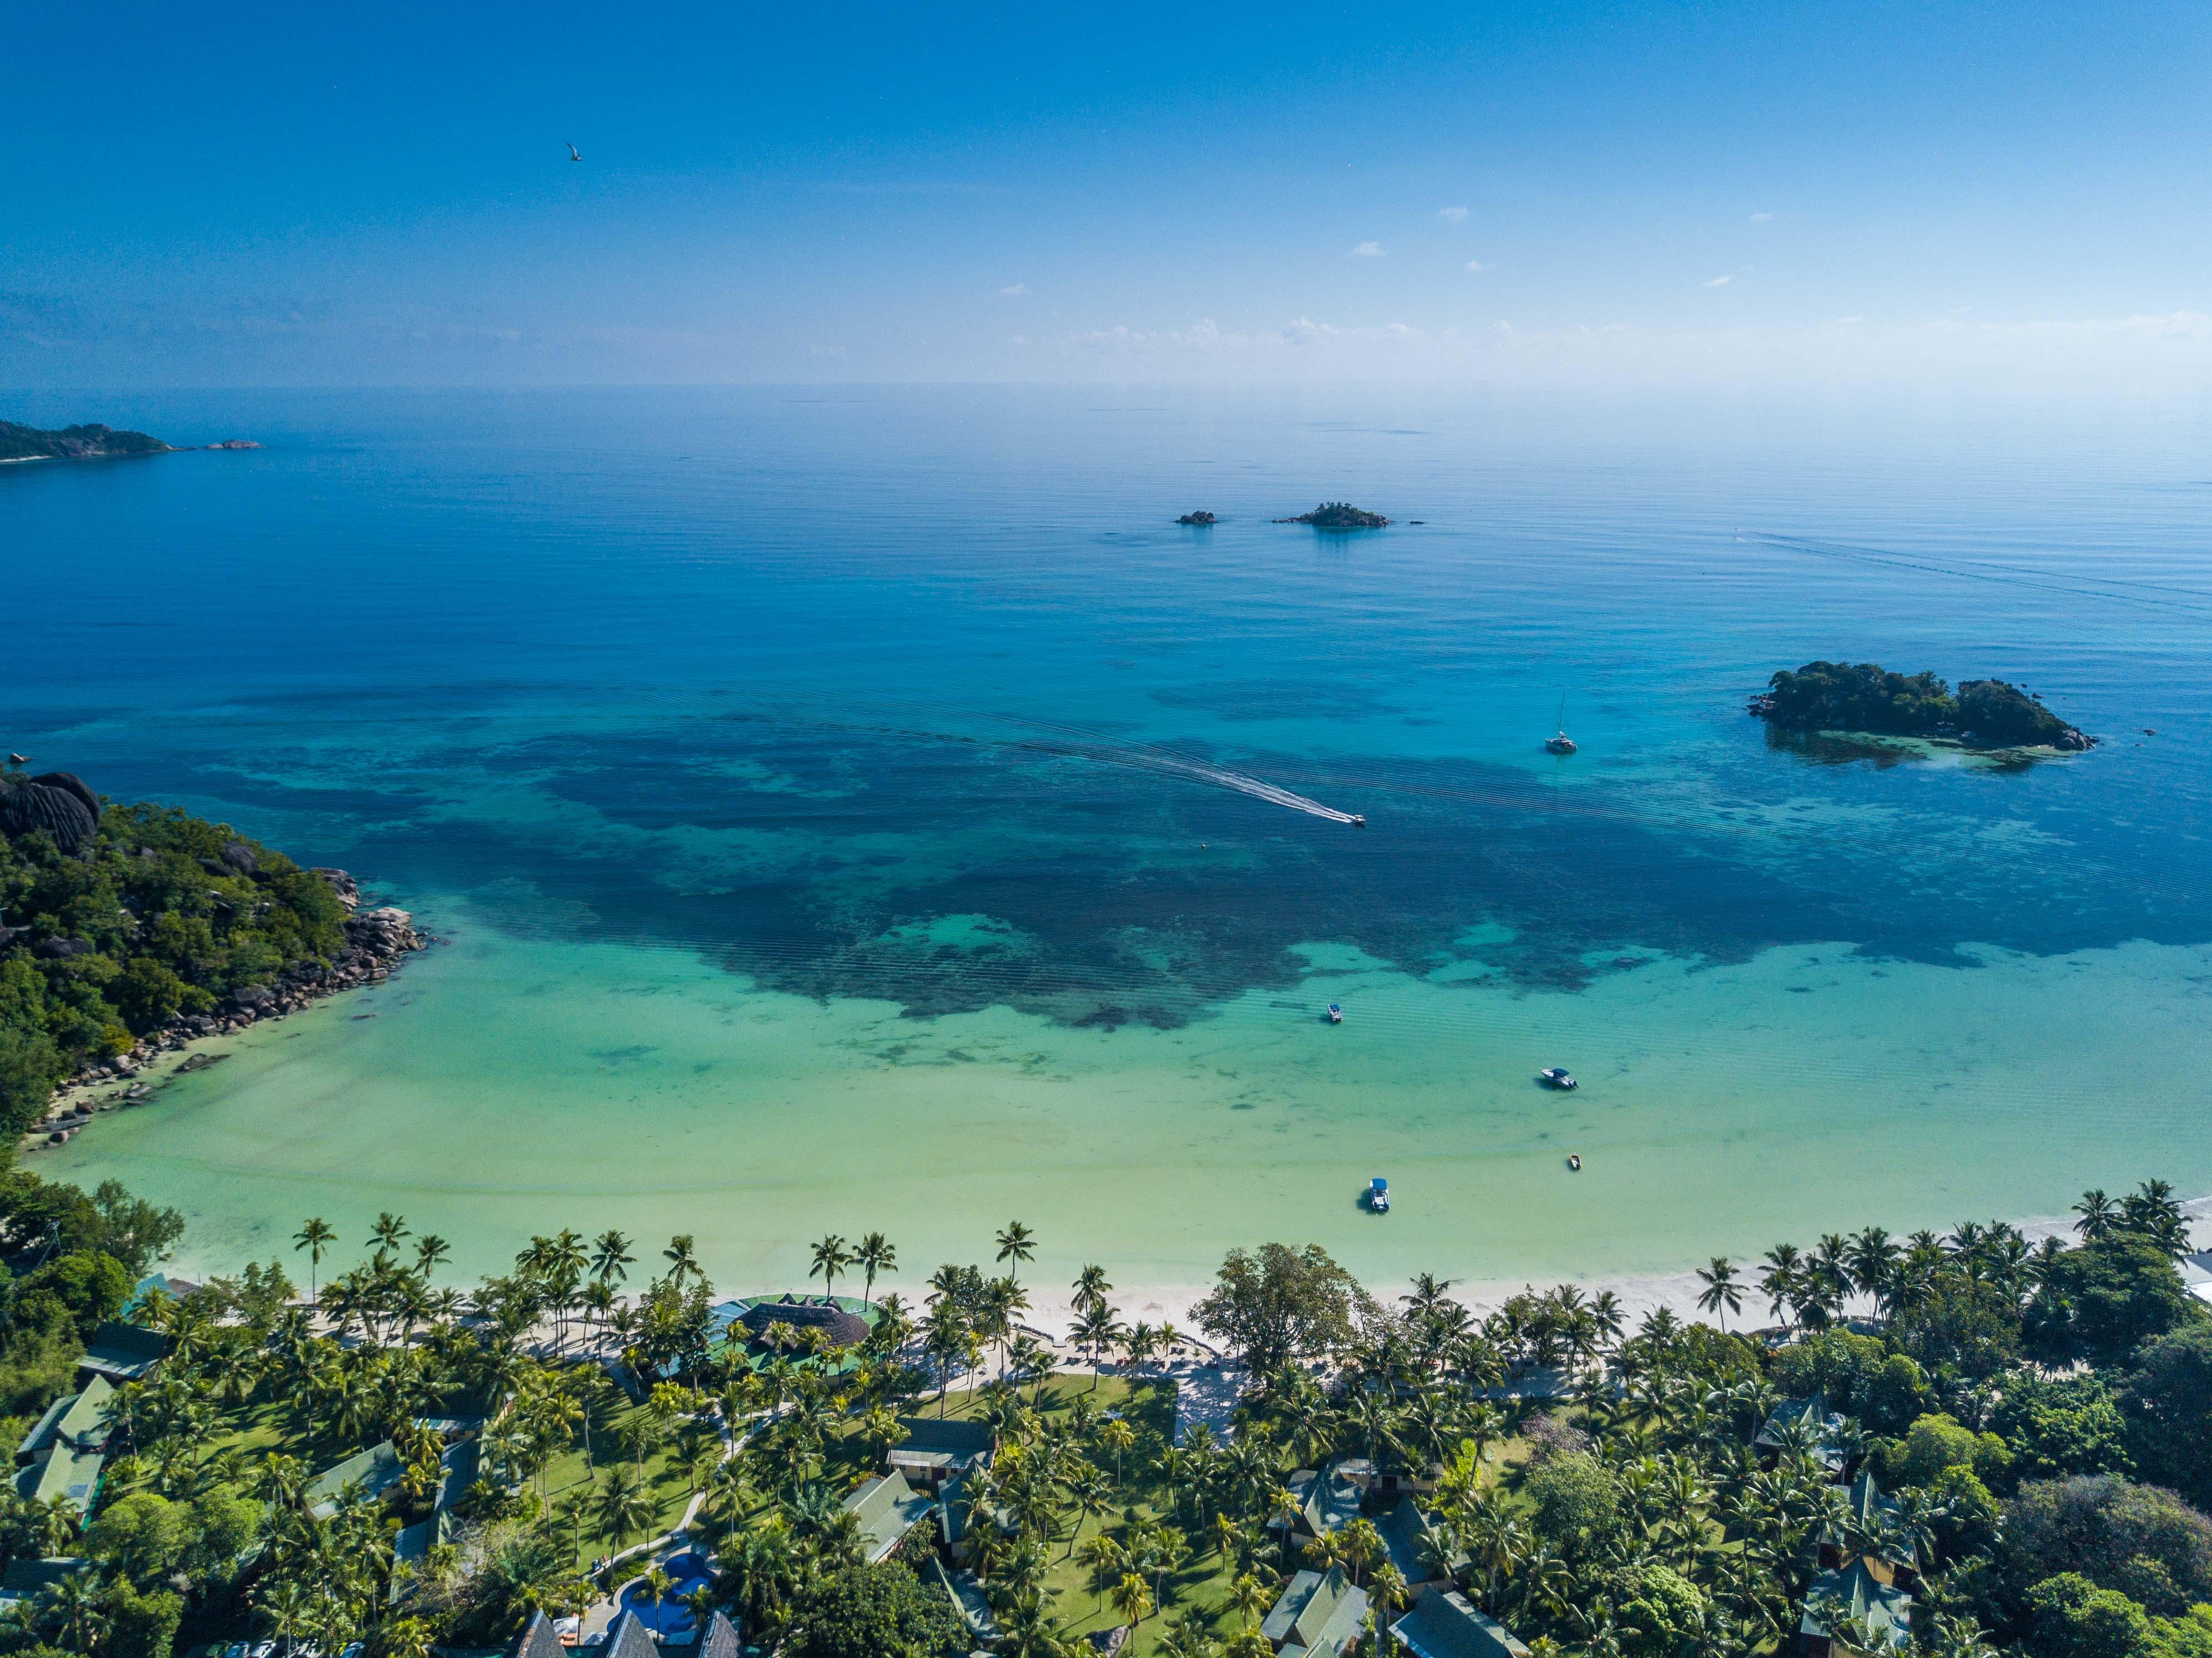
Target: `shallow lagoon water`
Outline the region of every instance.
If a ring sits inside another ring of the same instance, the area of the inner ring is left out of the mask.
[[[1429,400],[1052,393],[752,393],[184,399],[118,412],[184,441],[249,428],[269,450],[0,478],[9,583],[40,619],[9,740],[119,795],[170,799],[365,878],[451,938],[386,988],[270,1027],[37,1165],[87,1181],[113,1174],[191,1214],[195,1265],[277,1251],[310,1211],[354,1233],[389,1207],[488,1270],[536,1231],[691,1231],[724,1282],[797,1282],[806,1238],[882,1227],[912,1266],[973,1256],[1017,1214],[1043,1234],[1042,1271],[1103,1259],[1129,1284],[1199,1282],[1230,1242],[1313,1237],[1372,1274],[1654,1272],[1842,1226],[2057,1212],[2085,1184],[2209,1186],[2206,674],[2212,611],[2188,410],[2067,437],[2062,410],[1990,422],[1707,410],[1693,423],[1643,411]],[[1741,705],[1769,671],[1821,654],[2024,680],[2108,746],[2022,773],[1771,744]],[[1158,770],[1165,746],[1370,817],[1364,833]],[[1424,524],[1332,537],[1265,520],[1340,494]],[[1541,755],[1562,693],[1581,755]],[[1398,1199],[1380,1222],[1355,1206],[1374,1172]],[[1534,1085],[1547,1062],[1583,1078],[1571,1097]],[[1202,504],[1229,521],[1195,533],[1166,521]]]

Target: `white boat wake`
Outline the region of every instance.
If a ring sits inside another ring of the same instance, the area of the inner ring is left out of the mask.
[[[1332,822],[1364,826],[1363,816],[1342,811],[1282,787],[1179,751],[1147,745],[1120,744],[1080,729],[1005,716],[1006,722],[1053,735],[1024,741],[1022,745],[1222,787]]]

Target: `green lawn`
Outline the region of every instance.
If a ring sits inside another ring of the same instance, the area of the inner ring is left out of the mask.
[[[679,1519],[691,1496],[691,1489],[672,1459],[671,1448],[665,1444],[647,1453],[642,1464],[647,1489],[655,1505],[655,1517],[650,1532],[631,1534],[619,1542],[602,1529],[592,1509],[594,1488],[617,1463],[636,1470],[638,1462],[623,1453],[621,1434],[624,1423],[641,1414],[641,1407],[626,1406],[612,1412],[592,1436],[592,1457],[588,1464],[581,1447],[564,1454],[548,1465],[537,1482],[563,1522],[559,1529],[575,1546],[580,1564],[667,1531]],[[568,1519],[570,1499],[581,1501],[580,1519]]]

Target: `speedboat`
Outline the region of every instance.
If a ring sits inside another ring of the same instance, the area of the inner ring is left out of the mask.
[[[1577,1083],[1571,1074],[1562,1067],[1546,1067],[1538,1073],[1540,1080],[1547,1086],[1563,1091],[1574,1090],[1577,1086]]]
[[[1571,1171],[1580,1172],[1582,1166],[1582,1160],[1578,1153],[1571,1153],[1567,1159],[1567,1164]]]
[[[1342,1010],[1339,1005],[1332,1002],[1327,1006],[1327,1017],[1331,1023],[1341,1023],[1343,1017]]]
[[[1368,1208],[1374,1213],[1387,1213],[1391,1206],[1387,1181],[1383,1176],[1371,1177],[1368,1195]]]
[[[1363,828],[1366,827],[1366,821],[1363,814],[1353,814],[1350,819],[1351,826]]]

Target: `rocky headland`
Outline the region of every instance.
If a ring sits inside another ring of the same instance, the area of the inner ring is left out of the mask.
[[[287,969],[268,984],[241,986],[208,1012],[179,1013],[113,1058],[88,1063],[60,1084],[45,1113],[22,1134],[24,1150],[64,1144],[89,1124],[95,1114],[139,1104],[152,1097],[154,1084],[143,1078],[167,1055],[206,1038],[238,1035],[256,1023],[300,1011],[321,998],[386,982],[411,953],[427,948],[434,940],[416,928],[411,913],[392,906],[361,910],[358,883],[345,871],[318,867],[310,872],[328,881],[349,913],[343,924],[346,943],[326,965],[305,962]],[[177,1072],[206,1068],[223,1056],[198,1053],[186,1057]],[[98,1091],[118,1083],[125,1085],[103,1097]]]
[[[0,462],[35,460],[125,458],[183,452],[178,447],[140,432],[120,430],[99,423],[79,424],[52,430],[0,421]],[[209,450],[252,450],[263,447],[258,442],[242,439],[232,439],[201,446]]]

